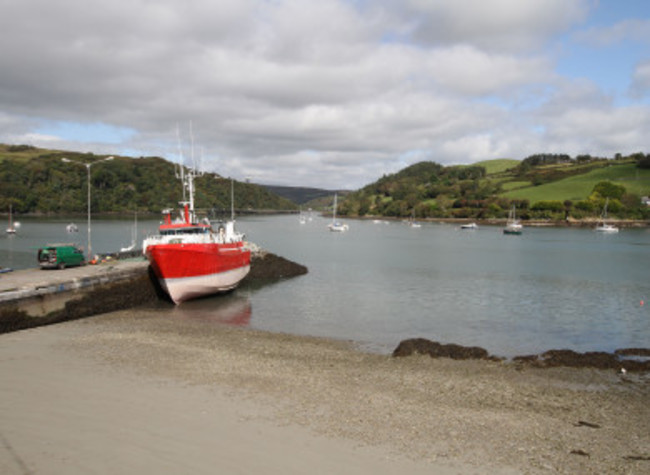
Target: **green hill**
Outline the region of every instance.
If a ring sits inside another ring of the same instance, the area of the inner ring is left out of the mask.
[[[481,166],[485,167],[487,174],[491,175],[504,172],[515,167],[521,163],[519,160],[511,159],[491,159],[493,160],[479,161],[473,165]]]
[[[609,181],[624,186],[629,193],[641,196],[650,195],[650,169],[641,169],[632,163],[612,163],[607,166],[589,171],[583,174],[568,177],[557,181],[536,186],[531,185],[504,193],[501,195],[511,199],[528,200],[531,204],[545,200],[583,200],[589,197],[595,185],[602,181]]]
[[[316,203],[320,203],[321,199],[333,197],[335,191],[315,188],[287,186],[265,185],[260,185],[277,195],[285,198],[297,204],[307,206],[312,206]],[[347,192],[336,191],[339,193],[345,193]]]
[[[349,216],[381,216],[431,218],[491,219],[505,218],[513,203],[519,210],[518,215],[524,219],[561,220],[570,217],[578,219],[598,216],[606,198],[610,199],[609,216],[631,219],[650,219],[650,208],[642,204],[640,197],[650,195],[650,156],[639,154],[611,159],[583,156],[573,159],[566,155],[538,154],[521,161],[506,159],[490,160],[464,166],[443,166],[434,162],[420,162],[391,175],[385,176],[348,196],[342,204],[340,212]]]
[[[85,166],[62,162],[63,156],[80,164],[98,161],[105,157],[89,154],[39,149],[28,146],[12,146],[0,145],[0,210],[6,210],[11,203],[16,213],[42,213],[46,214],[81,213],[87,211],[87,170]],[[115,156],[114,160],[91,167],[92,199],[93,212],[107,213],[141,211],[158,213],[162,208],[176,207],[182,196],[181,182],[176,176],[178,166],[160,157],[149,157],[133,158]],[[206,173],[196,179],[195,206],[219,214],[229,212],[231,204],[231,181],[213,173]],[[273,193],[261,186],[234,181],[235,207],[240,210],[297,210],[297,206],[292,202]]]
[[[638,153],[627,157],[618,156],[614,159],[579,156],[575,158],[559,154],[536,154],[521,161],[510,159],[487,160],[470,165],[444,166],[434,162],[419,162],[390,175],[386,175],[354,192],[339,192],[339,214],[351,216],[375,216],[480,219],[505,218],[512,205],[516,205],[520,218],[558,220],[570,217],[578,219],[597,216],[608,197],[610,217],[650,220],[650,207],[641,204],[641,196],[650,196],[650,155]],[[92,154],[41,149],[24,145],[0,145],[0,210],[8,209],[10,203],[17,213],[84,213],[87,208],[87,174],[86,167],[62,162],[63,157],[82,164],[98,161],[105,157]],[[176,206],[182,195],[180,182],[176,176],[178,165],[159,157],[130,158],[116,156],[114,160],[91,167],[92,212],[107,213],[141,211],[158,212],[163,208]],[[238,210],[296,211],[299,207],[330,208],[334,192],[312,188],[288,187],[267,187],[234,181],[235,204]],[[207,173],[196,179],[196,207],[211,210],[215,213],[227,213],[230,208],[231,181],[213,173]]]

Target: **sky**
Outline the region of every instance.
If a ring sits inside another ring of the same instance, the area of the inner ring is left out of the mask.
[[[650,151],[650,2],[644,0],[113,0],[0,0],[0,142],[108,155],[158,156],[251,183],[354,190],[420,161],[431,160],[448,166],[497,158],[523,159],[535,153],[587,154],[604,157]]]

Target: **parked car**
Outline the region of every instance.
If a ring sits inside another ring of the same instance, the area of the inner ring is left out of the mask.
[[[63,269],[69,266],[75,266],[84,265],[85,263],[83,252],[77,245],[71,244],[49,244],[38,250],[38,260],[40,267],[44,269],[49,268],[54,268]]]

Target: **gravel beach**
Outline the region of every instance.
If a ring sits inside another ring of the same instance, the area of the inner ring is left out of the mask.
[[[123,311],[56,325],[0,335],[0,474],[83,473],[312,473],[650,473],[650,376],[644,373],[624,374],[604,370],[565,368],[533,368],[509,362],[436,359],[425,356],[394,357],[361,352],[350,342],[284,335],[157,315],[153,309]]]

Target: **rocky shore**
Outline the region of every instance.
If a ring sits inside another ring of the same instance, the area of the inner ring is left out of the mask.
[[[629,372],[650,372],[650,348],[626,348],[617,350],[613,353],[601,352],[589,352],[581,353],[566,349],[558,349],[550,350],[538,355],[515,356],[512,360],[515,364],[541,368],[561,367],[586,368],[593,368],[607,370],[615,370],[623,374]],[[449,358],[457,360],[478,359],[496,361],[506,361],[503,358],[489,354],[484,348],[476,347],[468,347],[455,344],[443,344],[422,338],[402,340],[392,354],[395,357],[402,357],[414,355],[427,355],[433,358]]]

